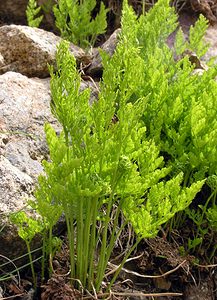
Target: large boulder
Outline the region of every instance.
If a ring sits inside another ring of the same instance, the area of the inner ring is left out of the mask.
[[[17,234],[16,228],[8,222],[8,215],[25,207],[28,199],[33,197],[32,192],[38,176],[42,171],[41,160],[48,154],[43,127],[45,122],[48,121],[59,127],[56,120],[52,116],[50,112],[50,102],[49,79],[40,79],[34,78],[30,79],[23,75],[13,72],[8,72],[0,76],[0,173],[0,230],[0,255],[4,255],[11,259],[17,257],[26,252],[25,244],[20,239]]]
[[[18,72],[29,77],[37,77],[44,78],[49,76],[48,64],[55,65],[55,58],[56,48],[62,39],[54,34],[41,29],[18,25],[6,25],[1,27],[0,28],[0,74],[10,71]],[[70,44],[70,51],[75,57],[79,65],[84,59],[86,63],[87,58],[83,50],[75,45]]]

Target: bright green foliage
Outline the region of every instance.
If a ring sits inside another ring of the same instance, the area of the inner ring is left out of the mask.
[[[10,215],[10,220],[17,226],[18,230],[18,234],[22,240],[23,239],[25,241],[27,248],[32,274],[34,286],[36,286],[36,277],[33,264],[33,260],[30,246],[31,242],[35,236],[35,235],[40,233],[44,230],[44,226],[40,218],[38,220],[33,217],[28,216],[25,212],[21,211],[17,211],[19,212]]]
[[[41,189],[36,191],[35,194],[37,198],[37,202],[30,200],[28,203],[31,208],[37,213],[37,217],[35,216],[28,216],[24,211],[19,211],[10,215],[10,219],[18,228],[18,234],[20,238],[24,240],[27,246],[28,253],[30,261],[30,264],[33,276],[34,284],[36,284],[36,278],[33,263],[31,251],[31,243],[36,234],[39,234],[42,238],[43,242],[42,251],[42,260],[41,264],[42,268],[41,277],[44,278],[45,266],[46,258],[50,257],[52,258],[54,253],[55,253],[61,242],[58,238],[54,237],[52,232],[53,228],[56,224],[60,217],[62,213],[62,207],[56,204],[54,205],[49,197],[49,188],[45,189],[41,188]],[[43,185],[43,176],[39,176],[39,181],[42,187]]]
[[[145,237],[151,237],[155,236],[158,232],[160,225],[168,221],[169,218],[173,217],[176,212],[184,209],[190,204],[196,193],[201,187],[201,182],[196,183],[191,186],[191,189],[185,188],[181,188],[180,185],[183,178],[181,174],[176,177],[165,183],[161,182],[153,186],[147,196],[147,198],[136,201],[130,197],[128,203],[126,203],[125,213],[128,217],[133,225],[135,231]]]
[[[209,47],[208,44],[204,43],[203,38],[208,27],[208,20],[202,15],[200,15],[199,19],[196,23],[195,26],[190,28],[189,37],[189,48],[197,53],[197,55],[199,58],[203,56],[207,51]]]
[[[217,141],[216,96],[217,83],[214,79],[217,74],[217,68],[213,66],[201,76],[192,74],[194,67],[186,56],[175,62],[173,54],[179,55],[188,49],[194,50],[199,56],[203,55],[202,50],[206,49],[201,39],[207,26],[202,16],[191,30],[190,38],[190,42],[185,41],[181,30],[178,31],[175,44],[173,51],[169,49],[165,43],[166,38],[174,29],[176,23],[172,11],[173,9],[164,4],[169,1],[158,1],[149,14],[140,18],[141,22],[138,29],[138,38],[144,60],[144,74],[138,85],[138,94],[147,95],[147,105],[144,111],[144,122],[147,128],[147,132],[149,137],[154,139],[155,143],[159,145],[161,150],[165,155],[168,165],[172,165],[173,170],[176,174],[181,171],[184,171],[185,185],[187,185],[195,179],[202,179],[209,175],[215,174],[217,167],[216,153],[217,149],[216,145]],[[160,21],[147,30],[147,25],[142,20],[154,15],[153,11],[161,11],[158,16],[170,21],[171,26],[167,27],[164,23],[160,25]]]
[[[211,188],[212,193],[206,204],[208,206],[210,199],[212,202],[211,207],[207,210],[205,211],[206,213],[207,218],[212,229],[215,229],[213,230],[217,231],[217,205],[216,201],[217,191],[217,176],[215,175],[213,175],[208,177],[207,182],[208,186]]]
[[[28,5],[26,11],[27,21],[29,26],[32,27],[39,27],[40,24],[43,18],[43,16],[41,16],[37,17],[40,11],[41,11],[41,7],[38,7],[37,2],[36,0],[29,0]]]
[[[20,212],[13,214],[10,217],[11,221],[18,226],[18,234],[25,242],[30,243],[36,234],[41,232],[43,229],[42,223],[41,220],[37,220],[32,217],[29,217],[25,212],[21,211]]]
[[[50,229],[48,228],[52,229],[59,219],[63,211],[61,206],[55,203],[55,204],[52,203],[52,199],[50,196],[50,189],[44,185],[43,186],[44,181],[44,177],[43,176],[39,176],[38,180],[40,185],[45,187],[44,188],[36,191],[35,195],[37,198],[37,203],[32,202],[34,201],[29,202],[29,203],[33,209],[34,208],[37,212],[42,217],[45,228]]]
[[[168,48],[165,42],[169,34],[173,32],[176,26],[176,19],[173,13],[173,8],[168,6],[168,1],[164,1],[159,1],[148,14],[140,18],[137,33],[135,28],[134,32],[141,54],[144,60],[144,71],[142,77],[138,82],[138,90],[134,93],[138,96],[146,96],[146,105],[144,112],[143,120],[147,130],[147,136],[155,141],[155,144],[159,146],[160,152],[164,155],[166,166],[172,168],[171,175],[177,175],[182,171],[184,175],[184,186],[188,186],[196,181],[208,178],[207,184],[209,184],[211,178],[216,177],[217,173],[217,103],[216,99],[217,89],[217,83],[215,79],[217,75],[217,66],[213,65],[209,62],[209,70],[200,75],[193,73],[195,66],[190,62],[188,56],[184,54],[186,50],[190,50],[196,53],[199,58],[206,53],[207,47],[203,40],[203,36],[208,25],[204,17],[201,16],[194,26],[190,30],[189,42],[185,39],[181,29],[178,30],[173,50]],[[205,212],[211,199],[215,204],[216,193],[212,188],[211,195],[207,197],[207,202],[201,215],[201,209],[196,213],[200,218],[200,228],[196,234],[198,238],[205,236],[205,229],[201,224],[207,224]],[[175,225],[179,226],[179,217],[173,221]],[[168,23],[160,21],[162,19],[169,21],[170,26],[167,26]],[[181,220],[185,219],[181,216]],[[176,57],[177,61],[173,58]]]
[[[98,98],[91,106],[89,103],[90,93],[89,89],[80,92],[80,75],[76,69],[76,60],[70,55],[66,41],[60,44],[57,53],[57,72],[51,71],[52,111],[63,127],[62,133],[58,137],[51,125],[46,124],[45,128],[50,154],[50,162],[44,162],[46,176],[41,176],[36,194],[37,199],[43,199],[62,208],[66,217],[70,247],[71,269],[71,277],[81,280],[83,286],[91,290],[93,286],[99,291],[110,256],[123,227],[128,221],[132,224],[138,236],[138,242],[145,237],[152,237],[156,235],[161,225],[170,219],[176,212],[186,208],[203,185],[203,181],[197,182],[182,189],[183,174],[171,175],[172,168],[164,167],[164,159],[159,155],[160,149],[151,137],[151,129],[147,133],[144,124],[144,112],[148,108],[151,92],[146,93],[147,86],[146,79],[153,86],[158,83],[160,72],[165,72],[165,58],[160,57],[161,45],[166,52],[167,59],[173,59],[163,42],[175,24],[175,17],[166,1],[159,1],[158,7],[164,16],[169,12],[167,19],[172,28],[168,30],[168,26],[159,23],[161,19],[154,9],[137,21],[137,17],[125,0],[122,21],[122,30],[117,48],[112,58],[102,53],[104,71]],[[159,62],[152,56],[151,66],[159,67],[155,84],[148,78],[146,61],[149,57],[140,44],[144,37],[146,41],[146,48],[150,48],[151,43],[158,44],[153,52],[161,58]],[[155,36],[149,34],[151,20],[156,22],[157,27]],[[118,220],[121,212],[125,214],[126,222],[119,228]],[[154,96],[160,101],[162,93]],[[118,209],[113,211],[114,204]],[[96,252],[99,259],[96,263]],[[148,32],[142,32],[145,27]],[[122,264],[130,253],[131,249]]]
[[[71,277],[79,280],[84,288],[100,290],[106,268],[117,239],[127,222],[131,223],[137,235],[137,241],[124,258],[121,266],[142,238],[156,236],[160,226],[171,218],[178,212],[187,208],[204,183],[205,179],[209,174],[209,182],[216,171],[216,144],[217,140],[216,101],[217,84],[214,79],[217,74],[217,68],[212,67],[201,76],[192,74],[194,68],[187,57],[181,57],[188,48],[202,55],[203,48],[200,38],[200,30],[205,31],[205,23],[202,17],[191,31],[190,41],[185,41],[180,29],[173,50],[166,45],[167,36],[177,27],[177,19],[174,10],[169,4],[169,0],[161,0],[146,14],[138,18],[125,0],[123,5],[122,28],[115,54],[111,58],[105,53],[101,53],[104,70],[98,98],[92,105],[89,104],[90,90],[80,91],[81,76],[76,69],[75,57],[71,56],[66,42],[61,43],[57,51],[57,72],[51,67],[52,112],[62,125],[62,131],[58,137],[50,124],[44,125],[50,153],[50,162],[44,162],[45,176],[40,176],[39,183],[36,193],[36,207],[52,236],[52,226],[63,211],[66,218],[70,251]],[[71,5],[72,1],[65,0],[58,3],[54,10],[56,15],[58,25],[65,37],[71,32],[78,33],[77,43],[81,43],[85,38],[80,36],[81,26],[78,31],[72,29],[76,14],[83,15],[77,10],[82,8],[90,13],[95,5],[88,1]],[[193,241],[189,240],[189,246],[196,247],[201,236],[199,236]],[[196,221],[202,216],[192,211],[191,215]],[[119,220],[122,211],[126,221],[120,225]],[[110,282],[113,283],[121,267]],[[85,35],[86,41],[90,42],[89,36]],[[175,61],[174,54],[181,60]]]
[[[106,16],[108,10],[105,7],[104,3],[101,1],[100,9],[99,12],[93,20],[91,14],[96,5],[96,0],[87,0],[83,1],[73,0],[58,0],[58,2],[53,8],[54,13],[56,20],[56,26],[60,31],[62,37],[78,45],[85,47],[89,46],[94,44],[98,35],[104,33],[107,27]]]

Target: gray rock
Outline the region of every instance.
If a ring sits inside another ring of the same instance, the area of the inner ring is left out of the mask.
[[[98,49],[94,48],[92,51],[92,61],[86,73],[91,76],[93,76],[93,77],[98,75],[100,76],[102,72],[102,60]],[[111,56],[112,56],[116,48],[118,41],[118,36],[121,30],[122,29],[117,29],[109,38],[100,48],[110,55]]]
[[[0,76],[0,142],[0,155],[4,155],[9,161],[13,165],[30,176],[35,177],[41,172],[41,166],[37,165],[37,161],[40,161],[46,150],[46,146],[44,138],[44,123],[47,121],[55,123],[55,120],[52,116],[50,110],[50,101],[51,99],[49,85],[50,79],[40,79],[34,78],[30,79],[18,73],[12,72],[8,72]],[[38,154],[34,154],[36,151]]]
[[[92,105],[92,103],[98,99],[99,89],[99,83],[97,82],[92,81],[88,80],[89,81],[81,81],[80,90],[82,91],[88,88],[90,88],[90,95],[89,104]]]
[[[19,238],[15,227],[8,222],[8,217],[9,213],[15,212],[25,207],[28,199],[33,198],[33,190],[38,176],[43,170],[41,165],[41,161],[47,154],[47,149],[44,132],[44,124],[47,120],[52,123],[58,128],[58,124],[52,116],[50,110],[50,102],[49,79],[38,79],[34,78],[30,79],[23,75],[13,72],[8,72],[0,76],[0,216],[0,254],[8,257],[11,259],[19,256],[26,252],[26,246]]]
[[[204,54],[203,60],[205,61],[209,61],[209,59],[214,57],[215,59],[215,63],[217,63],[217,25],[213,26],[209,26],[209,27],[206,32],[205,36],[205,40],[209,45],[210,47],[205,55]]]
[[[3,56],[2,56],[0,52],[0,68],[4,66],[5,64]]]
[[[62,39],[50,32],[45,31],[41,29],[18,25],[6,25],[1,27],[0,28],[0,53],[2,58],[0,60],[0,74],[10,71],[18,72],[29,77],[37,77],[44,78],[49,76],[48,64],[55,65],[55,59],[56,47]],[[83,59],[87,59],[83,50],[75,45],[70,44],[70,51],[75,57],[79,64]]]

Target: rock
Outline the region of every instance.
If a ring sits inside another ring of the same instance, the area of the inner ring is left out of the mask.
[[[52,116],[50,110],[50,101],[51,99],[49,87],[50,79],[38,79],[34,78],[30,79],[18,73],[12,72],[8,72],[0,76],[0,130],[1,134],[0,145],[0,154],[7,158],[13,166],[18,167],[21,171],[26,173],[30,176],[35,177],[40,173],[42,169],[40,163],[41,157],[46,153],[46,146],[44,138],[44,131],[43,126],[46,121],[55,122],[55,120]],[[36,151],[38,154],[34,154]]]
[[[206,32],[205,36],[205,40],[210,46],[210,47],[207,52],[203,57],[204,61],[208,61],[210,58],[214,57],[215,59],[215,63],[217,63],[217,29],[217,25],[213,25],[215,26],[209,26],[209,27]]]
[[[33,197],[32,192],[38,176],[42,171],[41,160],[48,154],[43,127],[46,121],[53,123],[58,129],[58,124],[52,116],[50,110],[50,102],[49,79],[38,79],[34,78],[30,79],[18,73],[12,72],[8,72],[0,76],[0,171],[0,230],[0,254],[10,258],[18,257],[26,252],[26,246],[19,238],[16,230],[8,221],[8,214],[21,209],[26,205],[27,200]]]
[[[0,52],[0,68],[4,66],[5,64],[3,56],[2,56]]]
[[[86,73],[91,76],[93,77],[98,76],[100,77],[102,73],[102,62],[100,54],[98,49],[94,48],[92,51],[92,61],[89,68],[87,69]],[[119,29],[117,29],[110,37],[100,48],[110,55],[111,56],[112,56],[114,52],[118,42],[118,34],[119,34],[121,30]]]
[[[211,58],[214,58],[214,62],[216,65],[217,61],[217,24],[213,25],[210,25],[207,29],[204,38],[205,43],[208,43],[209,47],[209,48],[206,54],[199,60],[197,59],[196,63],[196,67],[198,67],[198,63],[200,64],[199,69],[195,72],[194,73],[202,74],[204,72],[200,70],[206,69],[207,68],[203,64],[208,62]],[[183,13],[179,15],[179,23],[184,33],[185,39],[188,40],[189,32],[190,27],[194,25],[197,20],[196,16],[192,16],[185,12],[183,12]],[[177,32],[173,32],[169,37],[167,41],[168,46],[171,48],[174,46],[175,37]]]
[[[115,30],[111,36],[109,38],[101,47],[104,51],[110,55],[112,55],[114,52],[118,42],[118,35],[119,35],[121,31],[120,27],[119,29]]]
[[[90,98],[89,102],[90,106],[97,98],[98,100],[99,89],[99,85],[98,83],[93,81],[88,80],[86,81],[81,81],[80,90],[82,91],[88,88],[90,88],[91,93],[90,94]]]
[[[45,31],[41,29],[18,25],[6,25],[1,27],[0,28],[0,52],[2,60],[0,56],[0,74],[10,71],[18,72],[29,77],[37,77],[44,78],[49,76],[48,64],[55,65],[55,59],[56,47],[62,39],[50,32]],[[70,51],[75,57],[78,63],[82,62],[82,58],[86,58],[84,51],[80,48],[70,43]]]

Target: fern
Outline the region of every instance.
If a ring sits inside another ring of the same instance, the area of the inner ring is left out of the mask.
[[[80,280],[83,286],[91,290],[93,284],[96,291],[100,290],[106,267],[116,242],[123,228],[118,226],[121,211],[125,216],[125,221],[123,225],[130,221],[138,236],[137,242],[125,257],[123,263],[142,238],[155,236],[161,226],[177,212],[186,208],[203,185],[203,181],[199,181],[182,189],[183,176],[181,172],[175,176],[171,175],[172,167],[165,167],[163,157],[159,155],[161,148],[155,143],[150,128],[147,132],[144,123],[144,113],[150,100],[150,93],[145,93],[143,85],[147,71],[145,57],[149,59],[150,65],[159,64],[150,54],[146,55],[138,37],[141,33],[142,26],[147,26],[151,21],[151,16],[155,19],[156,15],[151,12],[147,15],[148,21],[142,18],[138,20],[135,14],[125,0],[123,9],[122,30],[116,51],[111,58],[106,54],[102,52],[102,58],[104,69],[98,100],[89,106],[90,90],[80,91],[81,78],[76,68],[76,62],[69,52],[67,42],[61,43],[57,51],[57,73],[51,67],[51,89],[53,102],[52,111],[64,128],[59,137],[48,123],[45,127],[51,162],[44,162],[46,176],[41,177],[36,195],[39,207],[42,199],[47,199],[55,205],[62,207],[66,217],[70,245],[71,277]],[[154,39],[156,46],[155,52],[161,60],[159,70],[154,81],[158,80],[166,65],[165,59],[160,57],[160,51],[163,41],[159,30]],[[175,19],[168,5],[165,10],[165,1],[160,1],[159,9],[171,18],[174,25]],[[169,49],[165,48],[167,60],[172,60]],[[100,231],[96,232],[98,221],[101,225]],[[95,256],[98,252],[98,261],[95,265]],[[113,224],[110,234],[109,229],[111,220]],[[118,208],[113,212],[114,204]],[[168,35],[170,30],[165,26]],[[155,85],[150,81],[153,90]],[[115,280],[117,272],[111,283]],[[116,121],[112,121],[115,115]]]
[[[207,51],[209,47],[209,45],[203,41],[203,38],[208,27],[208,20],[202,15],[200,15],[199,19],[196,23],[195,26],[190,28],[189,37],[189,48],[196,52],[199,58],[203,56]]]
[[[17,226],[18,232],[19,237],[25,241],[27,248],[29,259],[32,275],[34,285],[36,288],[36,274],[34,269],[33,260],[32,254],[30,246],[32,241],[36,234],[41,233],[44,229],[43,223],[42,223],[40,217],[37,221],[35,218],[28,216],[26,212],[22,211],[17,212],[10,215],[10,220]]]
[[[28,5],[26,11],[27,21],[29,26],[32,27],[39,27],[40,24],[43,18],[43,16],[41,16],[37,17],[37,16],[41,10],[41,9],[42,8],[37,6],[37,1],[35,0],[29,0]]]
[[[216,133],[217,125],[215,116],[216,114],[216,105],[215,92],[217,85],[214,79],[217,73],[217,68],[213,66],[201,76],[191,74],[194,68],[187,56],[179,59],[179,61],[174,61],[174,55],[179,56],[189,49],[195,52],[199,57],[204,54],[207,48],[202,40],[202,38],[207,27],[207,23],[203,17],[199,18],[194,27],[191,28],[189,41],[185,40],[181,29],[178,31],[175,42],[174,49],[170,50],[165,43],[166,38],[174,29],[176,25],[176,21],[173,12],[173,8],[169,7],[168,1],[158,1],[157,5],[146,15],[140,18],[140,23],[137,34],[137,38],[145,66],[144,69],[144,74],[138,82],[138,88],[137,95],[147,95],[147,103],[143,119],[147,129],[148,136],[154,139],[155,143],[159,145],[162,152],[168,159],[167,163],[172,166],[175,173],[183,171],[185,178],[185,183],[188,184],[196,179],[202,179],[209,175],[215,174],[216,170]],[[158,10],[161,12],[154,20],[155,26],[147,28],[146,22],[149,24]],[[166,27],[160,21],[160,16],[165,19],[170,20],[171,26]]]
[[[195,65],[191,63],[185,53],[189,50],[195,53],[198,57],[202,57],[206,52],[208,45],[202,40],[207,27],[206,19],[202,15],[190,30],[189,40],[185,40],[184,36],[181,29],[178,30],[173,49],[169,49],[165,43],[167,36],[176,28],[176,22],[173,12],[173,8],[169,7],[168,2],[162,0],[146,15],[139,19],[140,24],[136,31],[136,39],[145,65],[143,75],[138,81],[138,90],[134,92],[138,96],[142,97],[146,96],[147,102],[144,111],[143,120],[147,130],[147,137],[154,140],[155,144],[159,145],[160,151],[164,156],[166,165],[172,169],[170,175],[175,176],[182,172],[184,177],[183,185],[187,187],[198,180],[204,180],[216,175],[217,165],[216,157],[217,129],[217,123],[216,116],[217,112],[216,95],[217,84],[215,79],[217,75],[217,67],[211,63],[209,65],[209,70],[203,72],[201,76],[193,73]],[[183,224],[183,215],[177,215],[173,222],[177,227]],[[208,203],[212,199],[214,204],[216,199],[216,194],[211,189],[211,192],[204,201]],[[160,21],[161,17],[169,21],[172,25],[167,27],[165,23]],[[204,213],[202,218],[206,219],[206,213]],[[158,9],[161,13],[156,17]],[[206,203],[204,210],[208,209]],[[198,238],[202,238],[199,233]],[[155,26],[152,26],[154,21]]]
[[[76,44],[81,46],[86,47],[90,45],[94,45],[98,35],[104,33],[106,29],[107,25],[106,18],[107,10],[103,2],[101,2],[99,12],[93,20],[91,14],[96,5],[96,0],[88,0],[84,1],[72,0],[58,0],[58,4],[53,7],[54,14],[56,19],[56,26],[60,31],[62,37]]]
[[[58,137],[50,124],[44,125],[50,153],[50,161],[44,162],[45,175],[40,176],[38,187],[35,194],[37,211],[42,215],[42,221],[51,223],[50,229],[62,210],[65,213],[70,250],[71,278],[77,279],[84,288],[98,292],[101,287],[107,265],[117,240],[126,224],[131,223],[137,235],[137,241],[127,253],[110,283],[111,286],[129,255],[143,238],[156,236],[161,225],[166,222],[178,212],[187,208],[203,185],[206,175],[215,172],[215,164],[216,122],[214,117],[215,109],[215,94],[216,84],[213,79],[217,75],[214,66],[201,77],[192,74],[193,67],[187,57],[181,58],[177,63],[174,59],[174,52],[181,55],[189,45],[196,47],[197,33],[201,20],[196,26],[190,42],[185,42],[180,30],[175,45],[176,49],[170,50],[166,44],[167,37],[177,26],[177,18],[168,0],[161,0],[145,15],[138,18],[125,0],[123,5],[122,28],[115,54],[110,58],[106,53],[101,52],[103,66],[104,70],[98,100],[89,106],[90,90],[80,91],[81,76],[76,69],[76,60],[68,51],[69,43],[62,41],[57,50],[57,72],[51,67],[52,112],[63,127]],[[64,37],[70,36],[79,44],[83,41],[90,42],[94,33],[85,24],[95,21],[90,19],[90,13],[96,5],[94,1],[77,2],[61,0],[54,9],[58,25]],[[54,217],[50,220],[43,211],[50,207]],[[75,17],[87,15],[83,19],[74,24]],[[123,212],[125,221],[120,226],[119,221]],[[85,25],[85,32],[81,34],[81,29]],[[209,155],[211,160],[206,161]]]

